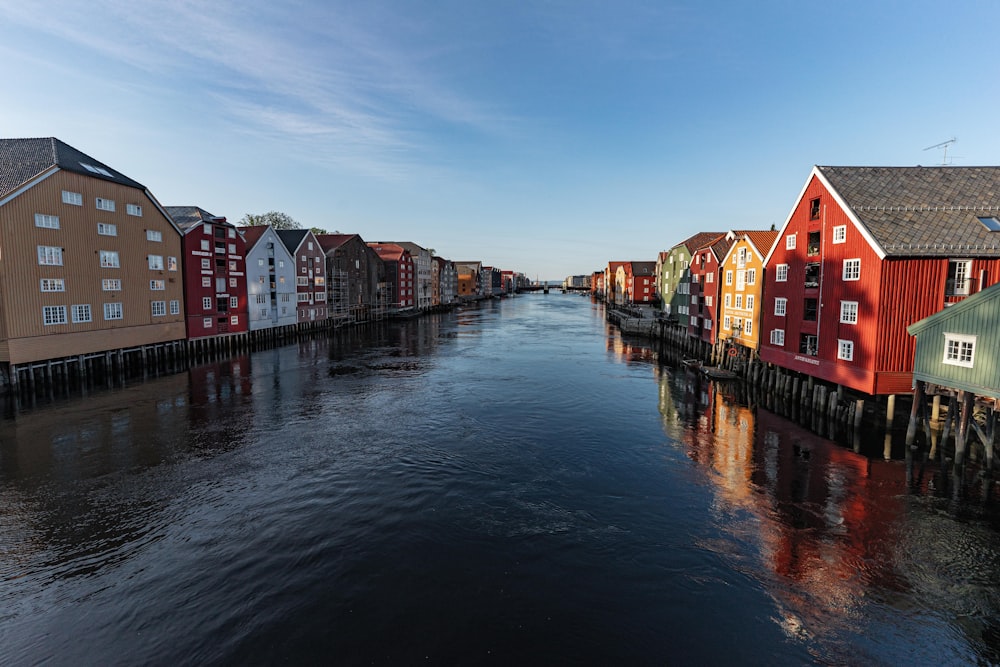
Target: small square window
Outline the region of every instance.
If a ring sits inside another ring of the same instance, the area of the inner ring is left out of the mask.
[[[149,229],[146,232],[147,240],[154,242],[162,242],[162,231]]]
[[[67,191],[63,190],[62,193],[62,202],[68,204],[78,206],[83,206],[83,198],[81,193]]]
[[[809,216],[810,220],[816,220],[820,218],[820,213],[821,209],[820,202],[820,198],[816,198],[809,201]]]
[[[778,264],[776,267],[776,282],[786,282],[787,280],[789,264]]]
[[[142,206],[135,204],[127,204],[126,210],[127,214],[132,216],[141,217],[142,215]]]
[[[793,234],[786,236],[786,249],[792,250],[796,248],[796,236]]]
[[[843,340],[838,340],[838,359],[842,360],[851,361],[853,360],[854,345],[853,341]]]
[[[832,243],[836,244],[846,243],[846,225],[840,225],[833,228],[832,239]]]
[[[103,211],[114,212],[116,209],[116,204],[114,200],[107,199],[101,198],[96,198],[96,208]]]

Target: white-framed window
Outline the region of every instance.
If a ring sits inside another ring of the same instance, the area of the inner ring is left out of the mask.
[[[171,315],[179,315],[180,311],[179,300],[170,300],[169,305],[169,311]]]
[[[860,279],[860,258],[856,258],[852,259],[846,259],[843,263],[843,280],[848,281],[855,281]]]
[[[203,276],[202,279],[202,287],[206,287],[210,288],[212,285],[212,280],[211,276]]]
[[[102,291],[121,291],[122,287],[122,283],[121,279],[102,279]]]
[[[786,315],[787,305],[787,298],[779,297],[774,298],[774,315],[783,317]]]
[[[743,324],[744,330],[744,334],[751,335],[753,330],[752,323],[752,318],[749,317],[744,320]]]
[[[238,283],[237,278],[230,278],[229,281],[229,286],[232,287],[237,287]]]
[[[148,264],[150,270],[163,270],[164,266],[163,260],[163,256],[157,255],[151,255],[147,256]]]
[[[703,326],[704,330],[709,331],[712,329],[712,322],[709,318],[705,318],[703,322]]]
[[[841,360],[851,361],[853,360],[854,342],[848,340],[838,339],[838,353],[837,358]]]
[[[178,261],[176,257],[172,256],[168,256],[167,261],[167,271],[178,271]]]
[[[280,268],[284,268],[285,264],[284,260],[280,259],[278,261],[278,267]]]
[[[103,268],[120,268],[119,255],[117,251],[100,250],[100,266]]]
[[[326,300],[327,295],[325,291],[321,291],[323,292],[315,292],[315,299],[316,301],[325,302]]]
[[[943,363],[947,365],[959,366],[968,368],[972,368],[974,364],[975,347],[977,339],[976,335],[949,333],[944,333],[945,341]]]
[[[700,317],[698,316],[692,316],[691,319],[691,323],[694,327],[698,327],[700,323]]]
[[[119,320],[123,319],[123,314],[122,303],[107,303],[103,304],[104,318],[106,320]]]
[[[796,238],[795,234],[791,234],[786,236],[786,249],[792,250],[796,248]]]
[[[747,310],[753,310],[755,301],[755,296],[751,294],[746,296],[746,306],[745,306]]]
[[[72,323],[84,323],[92,321],[92,313],[90,304],[75,304],[71,306]]]
[[[35,212],[34,217],[35,226],[37,227],[51,229],[60,229],[60,220],[58,216],[46,214],[36,213]]]
[[[723,320],[723,329],[726,330],[730,330],[731,328],[731,317],[729,316],[724,316]]]
[[[99,235],[110,236],[117,236],[117,228],[115,224],[103,223],[99,222],[97,225],[97,230]]]
[[[839,225],[833,227],[832,234],[832,242],[836,244],[846,243],[846,232],[847,228],[846,225]]]
[[[239,324],[239,320],[238,316],[235,315],[230,317],[230,324],[233,325],[237,325]]]
[[[99,210],[114,212],[116,209],[116,205],[114,200],[106,199],[98,197],[96,200],[96,208]]]
[[[166,301],[151,301],[151,313],[153,317],[158,317],[166,315]]]
[[[265,304],[267,300],[267,295],[263,294],[257,294],[255,297],[255,302],[258,304]]]
[[[43,322],[46,326],[50,325],[67,324],[67,311],[66,306],[43,306]]]
[[[732,294],[728,293],[724,295],[724,305],[727,309],[728,308],[732,306]]]
[[[737,254],[735,258],[737,266],[740,268],[744,268],[746,264],[747,256],[747,250],[744,246],[738,249]]]
[[[704,297],[705,301],[705,305],[708,307],[712,307],[713,303],[713,296],[709,295],[708,295]]]
[[[127,204],[126,209],[127,214],[133,216],[142,217],[142,206],[137,204]]]
[[[44,246],[39,245],[37,248],[38,264],[42,265],[59,266],[63,265],[62,247]]]
[[[265,285],[267,281],[265,275],[260,275],[259,278],[259,283],[263,285],[264,283]]]
[[[212,318],[203,318],[203,328],[207,329],[211,329],[213,325],[213,321]]]
[[[150,280],[150,290],[155,291],[161,291],[165,290],[165,281],[161,279],[155,280]]]
[[[303,276],[299,276],[298,278],[297,276],[297,286],[308,286],[308,278]]]
[[[776,276],[775,278],[776,282],[786,282],[787,280],[789,264],[777,264],[776,267]]]
[[[966,295],[970,294],[970,277],[972,269],[972,264],[971,260],[950,260],[946,282],[946,295]]]
[[[82,193],[68,191],[62,190],[62,202],[70,205],[81,206],[83,205],[83,200]]]
[[[714,283],[714,272],[708,272],[710,273],[706,273],[705,280],[706,283]]]
[[[236,232],[235,228],[230,227],[228,230],[228,238],[236,238]]]
[[[259,267],[263,267],[265,265],[265,261],[264,258],[258,258],[258,265]]]
[[[744,308],[743,307],[743,295],[739,294],[738,294],[736,295],[735,296],[735,308],[740,309]]]
[[[756,285],[756,268],[748,268],[746,275],[746,285]]]
[[[742,269],[736,271],[736,289],[740,291],[745,290],[746,280],[746,270]]]
[[[784,346],[784,336],[785,332],[781,329],[775,329],[770,332],[770,343],[777,346]]]
[[[857,324],[858,320],[858,301],[840,301],[840,323],[851,324]]]
[[[309,300],[309,293],[305,292],[301,292],[297,294],[297,301],[300,302],[308,302]]]
[[[728,285],[732,285],[733,283],[733,271],[731,270],[727,270],[725,274],[725,284]]]
[[[232,243],[228,244],[228,250],[229,254],[234,254],[237,252],[236,249],[236,244]]]
[[[203,233],[206,235],[212,235],[213,233],[213,226],[209,224],[203,224],[202,227]]]
[[[209,311],[213,309],[213,305],[211,297],[203,297],[203,310]]]
[[[211,247],[210,245],[210,241],[206,239],[202,239],[200,242],[200,247],[201,251],[210,251]]]
[[[207,258],[202,258],[201,261],[201,269],[204,270],[211,270],[211,260]]]
[[[158,230],[148,229],[147,228],[146,233],[147,241],[156,242],[162,242],[162,232]]]
[[[238,303],[238,297],[232,296],[234,297],[230,297],[230,308],[237,308],[239,304]]]
[[[65,283],[64,279],[58,278],[52,278],[48,279],[40,279],[40,292],[65,292]]]

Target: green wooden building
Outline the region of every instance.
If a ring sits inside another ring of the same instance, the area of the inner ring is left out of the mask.
[[[1000,283],[985,289],[954,305],[909,326],[906,331],[916,337],[913,377],[915,383],[922,382],[1000,400]]]

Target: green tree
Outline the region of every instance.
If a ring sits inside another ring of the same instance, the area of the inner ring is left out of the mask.
[[[330,233],[325,230],[317,227],[313,227],[309,230],[315,235],[324,235]]]
[[[276,230],[282,230],[301,229],[302,225],[297,221],[287,214],[279,211],[271,211],[263,214],[247,214],[238,222],[242,226],[261,226],[270,225]]]

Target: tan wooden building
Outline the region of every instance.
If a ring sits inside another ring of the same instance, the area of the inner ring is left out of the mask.
[[[183,282],[179,266],[181,239],[179,231],[147,188],[103,163],[54,138],[0,139],[0,364],[9,372],[11,366],[47,360],[78,358],[114,350],[128,350],[184,340]]]

